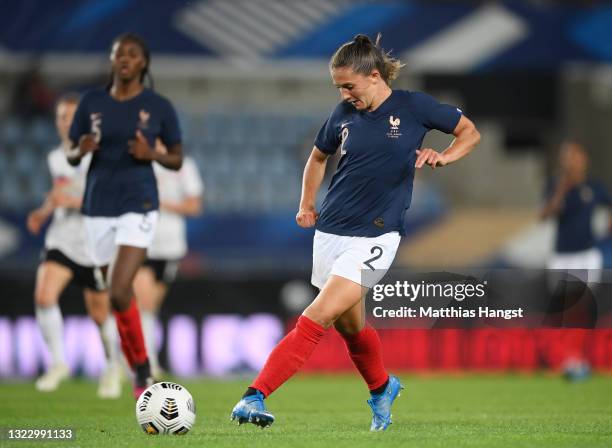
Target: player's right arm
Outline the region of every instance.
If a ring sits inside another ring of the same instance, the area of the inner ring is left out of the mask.
[[[99,144],[101,137],[99,128],[97,136],[93,131],[92,126],[88,111],[88,104],[90,95],[86,94],[79,103],[75,112],[69,131],[69,138],[71,142],[71,147],[65,150],[68,162],[73,166],[79,165],[82,157],[89,152],[95,151],[99,148]]]
[[[53,212],[55,208],[48,195],[45,200],[41,206],[35,209],[28,214],[27,221],[27,227],[31,234],[37,235],[44,224],[46,222]]]
[[[315,143],[304,170],[302,185],[302,193],[298,212],[296,216],[296,221],[299,226],[306,228],[312,227],[315,225],[319,215],[315,207],[317,194],[319,190],[324,177],[328,157],[336,153],[341,143],[340,134],[340,122],[345,118],[347,104],[341,101],[334,109],[319,131],[315,139]]]
[[[80,136],[78,145],[66,151],[66,155],[69,163],[73,166],[78,166],[83,156],[85,156],[88,152],[92,152],[100,148],[96,140],[96,136],[91,133]]]
[[[303,177],[301,198],[298,212],[296,216],[296,221],[299,226],[306,228],[314,226],[318,217],[318,213],[315,208],[316,197],[324,177],[327,160],[329,155],[321,151],[315,145],[310,155],[305,167]]]
[[[562,176],[557,182],[552,193],[543,207],[540,212],[540,219],[546,219],[558,215],[561,210],[562,210],[565,196],[570,187],[568,181]]]

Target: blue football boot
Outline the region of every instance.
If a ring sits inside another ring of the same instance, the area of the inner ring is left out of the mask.
[[[391,407],[395,399],[399,396],[402,389],[404,389],[399,380],[396,376],[390,375],[387,387],[385,389],[381,394],[373,395],[371,397],[367,402],[372,410],[373,416],[370,431],[385,431],[391,423]]]
[[[245,397],[238,402],[233,409],[230,417],[232,421],[237,420],[239,425],[246,423],[252,423],[263,428],[269,427],[275,420],[274,416],[266,410],[264,402],[264,397],[261,392],[257,391],[256,394]]]

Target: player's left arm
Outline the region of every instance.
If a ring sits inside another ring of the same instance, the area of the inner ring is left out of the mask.
[[[153,151],[154,155],[152,160],[158,163],[166,168],[177,171],[181,169],[183,162],[183,152],[181,143],[177,143],[167,147],[167,153],[160,153],[156,151]]]
[[[195,217],[202,214],[204,205],[204,185],[198,168],[194,160],[186,155],[183,160],[183,164],[178,176],[181,187],[181,196],[180,200],[174,201],[168,201],[160,200],[160,209],[177,214],[190,217]],[[157,151],[161,153],[166,151]]]
[[[160,208],[163,210],[185,216],[193,217],[198,216],[202,213],[203,209],[203,202],[201,196],[191,196],[183,198],[181,201],[174,202],[168,201],[160,201]]]
[[[449,146],[442,152],[438,152],[431,148],[423,148],[416,151],[417,155],[417,159],[415,165],[416,169],[428,164],[433,170],[436,167],[444,166],[454,162],[469,154],[480,141],[482,137],[472,121],[462,114],[453,132],[455,138]]]

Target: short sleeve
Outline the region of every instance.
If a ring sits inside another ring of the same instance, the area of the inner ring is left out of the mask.
[[[47,161],[49,169],[50,174],[52,179],[55,179],[62,176],[63,174],[59,165],[57,157],[57,150],[52,150],[54,151],[49,152],[47,156]],[[63,153],[62,156],[63,158]]]
[[[164,107],[163,118],[160,135],[159,136],[164,145],[169,148],[174,145],[180,143],[182,140],[177,114],[174,108],[170,102],[164,99]]]
[[[449,134],[453,132],[461,117],[462,111],[457,107],[439,102],[430,95],[420,92],[413,92],[411,96],[412,110],[415,116],[426,128],[439,130],[445,133]]]
[[[340,121],[344,115],[343,110],[343,103],[339,103],[319,131],[315,140],[315,146],[324,153],[332,155],[336,152],[341,142],[340,131]]]
[[[89,95],[85,94],[79,102],[72,121],[69,132],[69,138],[74,146],[78,145],[81,136],[90,132],[90,121],[88,115],[88,111]]]
[[[197,165],[191,157],[185,157],[180,171],[181,177],[181,183],[185,196],[190,197],[194,197],[201,196],[204,190],[204,185],[201,178]]]

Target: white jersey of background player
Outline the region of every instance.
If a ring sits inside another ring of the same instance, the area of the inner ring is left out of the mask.
[[[45,238],[45,250],[57,249],[77,264],[87,267],[94,267],[86,249],[83,217],[78,208],[57,207],[53,212],[53,218],[47,230]],[[74,167],[68,164],[63,148],[61,146],[48,153],[48,165],[54,185],[62,186],[65,193],[80,202],[84,189],[85,177],[91,161],[91,154],[87,154],[82,160],[81,165]]]
[[[148,259],[179,260],[187,254],[187,240],[185,216],[191,216],[199,214],[201,210],[201,199],[204,189],[203,183],[195,161],[190,156],[185,156],[182,167],[178,172],[167,169],[156,163],[153,165],[159,192],[161,205],[160,215],[153,242],[147,253]],[[185,200],[197,202],[190,207],[184,205]]]
[[[160,371],[157,353],[155,329],[156,315],[160,308],[169,286],[175,279],[180,260],[187,254],[187,237],[185,216],[198,216],[202,210],[202,196],[204,188],[197,166],[192,157],[184,156],[182,168],[178,171],[169,170],[156,163],[153,164],[160,198],[160,213],[153,241],[147,252],[147,258],[137,274],[134,283],[134,288],[141,312],[141,321],[150,364],[154,377],[160,377]],[[164,151],[163,146],[159,142],[155,150]]]

